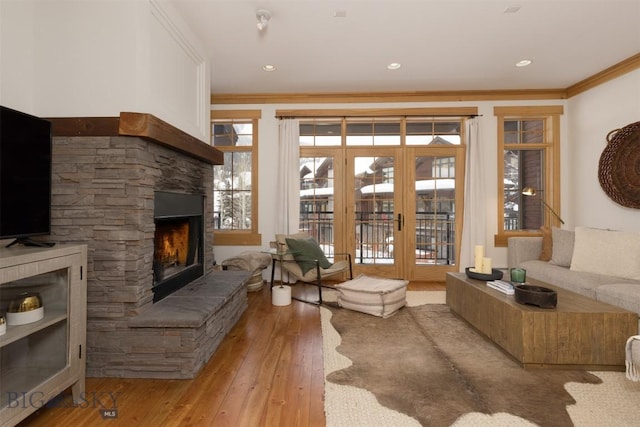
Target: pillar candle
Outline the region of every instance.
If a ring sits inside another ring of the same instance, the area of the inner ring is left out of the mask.
[[[484,255],[484,247],[480,245],[476,245],[475,248],[474,268],[477,273],[481,273],[482,271],[482,266]]]
[[[491,258],[485,257],[482,260],[482,273],[485,274],[491,274],[492,272],[492,263]]]

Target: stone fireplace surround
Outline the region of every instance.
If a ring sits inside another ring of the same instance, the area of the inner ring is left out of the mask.
[[[121,113],[120,117],[98,118],[53,118],[52,231],[50,240],[61,243],[84,243],[88,245],[87,305],[87,377],[157,378],[193,378],[211,356],[224,336],[237,321],[247,306],[246,288],[247,272],[214,272],[212,194],[213,179],[212,164],[222,164],[223,157],[221,152],[150,115],[135,113]],[[204,276],[153,305],[154,191],[204,195]],[[200,305],[184,305],[196,299]]]

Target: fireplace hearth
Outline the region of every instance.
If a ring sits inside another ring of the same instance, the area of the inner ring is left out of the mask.
[[[165,192],[157,191],[154,198],[154,224],[155,222],[153,273],[153,303],[157,302],[196,279],[204,275],[203,256],[203,231],[204,197],[199,195]]]

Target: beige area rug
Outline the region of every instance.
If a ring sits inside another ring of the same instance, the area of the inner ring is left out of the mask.
[[[551,371],[545,374],[549,377],[530,377],[531,384],[521,384],[520,389],[528,400],[537,394],[532,390],[552,384],[549,393],[537,391],[544,415],[536,416],[527,415],[523,418],[515,414],[528,411],[507,400],[518,393],[511,390],[506,372],[489,376],[479,371],[480,384],[495,382],[490,394],[506,393],[505,399],[481,398],[479,403],[467,395],[481,392],[482,385],[474,384],[474,378],[464,379],[462,388],[448,391],[449,387],[440,387],[449,380],[438,378],[440,372],[451,371],[463,378],[465,373],[464,362],[446,361],[449,365],[438,366],[439,361],[407,358],[392,351],[386,358],[395,361],[389,366],[415,364],[419,366],[430,366],[430,371],[415,375],[428,390],[429,379],[434,378],[431,392],[422,390],[416,395],[416,387],[410,379],[384,378],[383,360],[379,369],[364,369],[362,359],[369,356],[359,356],[342,343],[342,338],[331,322],[335,320],[347,340],[353,340],[353,333],[349,337],[348,325],[358,319],[373,326],[370,330],[372,336],[376,325],[392,325],[386,321],[411,322],[410,317],[426,322],[435,316],[439,325],[445,319],[441,330],[448,330],[450,321],[464,323],[450,314],[445,305],[445,292],[407,291],[408,307],[418,307],[409,317],[410,308],[404,309],[387,320],[342,309],[321,308],[325,381],[325,409],[327,426],[391,426],[450,425],[459,427],[476,426],[527,426],[540,425],[611,426],[640,426],[640,383],[627,381],[623,372],[579,372]],[[477,354],[478,361],[492,359],[500,363],[505,359],[509,370],[520,370],[517,365],[481,337],[470,336],[452,347],[461,353],[466,343],[473,348],[472,354]],[[381,385],[386,381],[400,381],[392,391],[385,391]],[[432,346],[438,351],[449,346],[436,341]],[[335,293],[326,292],[327,301],[335,301]],[[419,357],[429,357],[431,350],[427,348]],[[471,408],[478,404],[481,410],[464,410],[465,405]],[[453,403],[460,396],[465,397],[459,405]],[[429,415],[444,408],[443,415]],[[353,355],[354,361],[344,356],[341,352]],[[369,343],[362,343],[363,347],[377,342],[375,338]],[[441,306],[419,307],[428,304],[436,304]],[[345,316],[341,319],[332,319],[335,310],[336,317]],[[441,403],[434,402],[438,398],[444,399]],[[384,346],[385,342],[378,342],[377,346]],[[553,417],[553,410],[560,411]],[[529,371],[522,371],[526,377]],[[467,327],[472,334],[478,335]]]

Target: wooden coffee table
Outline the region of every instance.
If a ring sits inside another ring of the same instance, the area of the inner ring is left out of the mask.
[[[548,367],[567,369],[610,370],[625,371],[625,345],[628,337],[638,334],[638,314],[573,293],[536,280],[528,280],[529,283],[557,290],[559,304],[551,310],[516,303],[513,296],[508,296],[486,286],[486,282],[468,278],[464,273],[448,273],[446,280],[446,302],[450,309],[504,350],[525,368]]]

